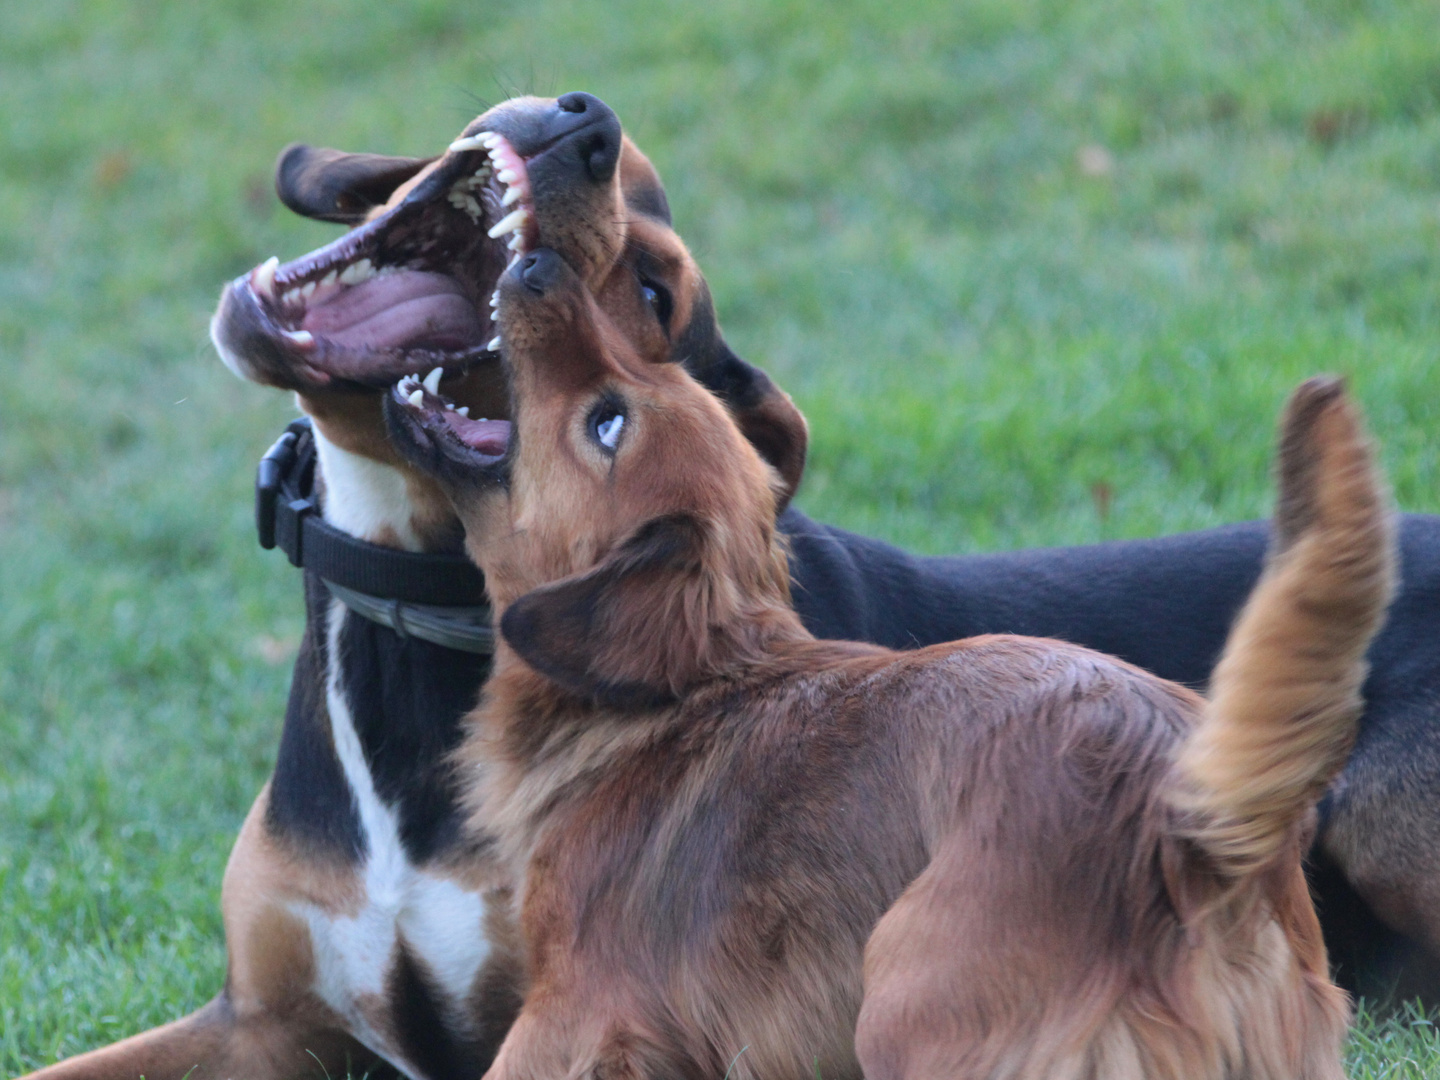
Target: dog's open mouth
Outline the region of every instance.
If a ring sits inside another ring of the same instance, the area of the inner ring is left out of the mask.
[[[509,448],[512,425],[508,420],[471,417],[469,409],[446,399],[440,392],[440,370],[433,370],[424,380],[412,375],[401,379],[393,390],[394,400],[413,425],[417,426],[433,440],[439,440],[454,456],[457,449],[473,464],[481,467],[497,465],[504,459]]]
[[[300,367],[316,374],[372,386],[390,385],[401,376],[437,368],[450,375],[478,360],[495,357],[498,344],[490,300],[496,282],[510,260],[533,246],[537,239],[530,187],[524,161],[503,136],[486,132],[454,142],[438,166],[395,207],[318,250],[284,265],[272,258],[233,283],[237,302],[254,306],[247,322]]]

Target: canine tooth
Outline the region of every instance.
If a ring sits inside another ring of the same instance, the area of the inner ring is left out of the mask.
[[[421,407],[424,399],[424,391],[420,389],[416,389],[408,395],[407,399],[412,406]]]
[[[313,344],[314,338],[311,332],[303,330],[297,331],[282,331],[283,335],[295,345],[303,347],[308,346]]]
[[[448,151],[454,153],[467,151],[480,148],[486,145],[483,138],[487,133],[479,134],[460,138],[452,142],[448,147]]]
[[[486,347],[488,351],[494,352],[500,350],[502,343],[502,338],[498,335],[489,341]]]
[[[497,179],[508,185],[514,185],[519,179],[519,173],[510,168],[501,168],[497,173]]]
[[[252,290],[273,302],[275,295],[275,278],[278,261],[278,257],[272,256],[261,264],[252,272],[251,283]]]
[[[522,197],[522,191],[520,187],[516,186],[510,186],[502,197],[501,204],[504,208],[511,205]]]
[[[320,284],[323,287],[328,287],[334,285],[338,278],[338,271],[333,269],[321,279]]]
[[[302,297],[307,300],[312,296],[316,289],[317,285],[314,281],[307,283],[300,288],[300,292]]]
[[[522,206],[503,218],[490,229],[487,235],[494,239],[506,233],[514,231],[523,227],[529,219],[528,211]]]
[[[422,381],[422,386],[432,394],[438,395],[438,390],[441,379],[444,373],[442,367],[436,366]]]
[[[469,418],[469,406],[462,406],[455,410],[457,414],[465,418]]]

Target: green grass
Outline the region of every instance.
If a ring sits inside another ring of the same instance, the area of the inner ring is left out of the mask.
[[[205,342],[205,323],[221,282],[273,253],[290,258],[334,233],[283,213],[268,190],[271,160],[290,139],[395,153],[432,153],[488,102],[522,91],[593,90],[611,103],[666,177],[677,223],[707,270],[731,343],[789,387],[813,422],[813,460],[800,505],[816,516],[933,552],[1075,542],[1196,527],[1265,513],[1272,420],[1290,384],[1320,369],[1347,372],[1367,408],[1404,507],[1435,511],[1440,400],[1440,40],[1426,0],[1090,0],[961,0],[560,4],[218,0],[161,3],[50,0],[0,5],[0,673],[0,1072],[13,1073],[166,1019],[207,999],[223,977],[218,881],[231,840],[272,759],[301,609],[295,573],[254,546],[248,518],[252,464],[291,411],[288,403],[225,374]],[[1440,1040],[1423,1022],[1365,1022],[1351,1044],[1356,1077],[1440,1076]]]

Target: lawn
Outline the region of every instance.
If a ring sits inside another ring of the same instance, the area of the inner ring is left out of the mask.
[[[705,266],[730,343],[792,391],[812,422],[812,463],[799,503],[814,516],[937,553],[1148,535],[1265,514],[1272,421],[1289,385],[1318,370],[1346,372],[1367,409],[1403,507],[1440,510],[1440,292],[1440,35],[1428,0],[1089,0],[985,0],[528,3],[17,0],[0,6],[0,840],[0,1072],[10,1075],[172,1017],[210,997],[224,976],[218,882],[234,832],[271,764],[302,611],[296,572],[255,545],[248,515],[253,463],[292,412],[285,398],[236,382],[213,357],[204,329],[220,283],[273,253],[288,259],[335,234],[282,211],[268,186],[274,154],[291,139],[392,153],[433,153],[488,103],[521,91],[591,90],[611,103],[666,178],[677,225]],[[1440,1076],[1440,1037],[1424,1022],[1364,1023],[1351,1043],[1355,1077]]]

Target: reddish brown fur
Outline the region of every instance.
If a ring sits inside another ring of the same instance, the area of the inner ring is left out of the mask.
[[[905,653],[809,638],[789,606],[773,525],[778,481],[725,414],[678,366],[646,364],[611,326],[572,271],[535,297],[514,273],[503,282],[502,316],[519,436],[506,479],[450,484],[499,610],[504,642],[466,749],[473,809],[517,875],[532,988],[491,1077],[756,1076],[983,1077],[1324,1080],[1338,1077],[1347,1003],[1326,977],[1323,946],[1300,867],[1301,831],[1317,785],[1338,763],[1334,738],[1313,736],[1306,717],[1263,708],[1238,677],[1214,705],[1116,660],[1059,642],[991,636]],[[1388,598],[1389,532],[1367,449],[1344,399],[1330,392],[1324,407],[1291,416],[1280,523],[1300,530],[1275,557],[1289,597],[1260,588],[1235,640],[1232,665],[1251,662],[1246,626],[1266,623],[1269,702],[1281,701],[1290,676],[1307,679],[1316,604],[1342,616],[1322,637],[1345,671],[1304,700],[1342,728],[1366,643]],[[1242,707],[1304,767],[1305,783],[1277,782],[1272,768],[1208,772],[1192,762],[1247,724]],[[627,423],[613,459],[588,436],[584,417],[607,396],[624,401]],[[1255,841],[1235,860],[1223,840],[1238,806]],[[1295,553],[1306,544],[1326,552],[1320,563]],[[410,439],[429,436],[410,418]]]

